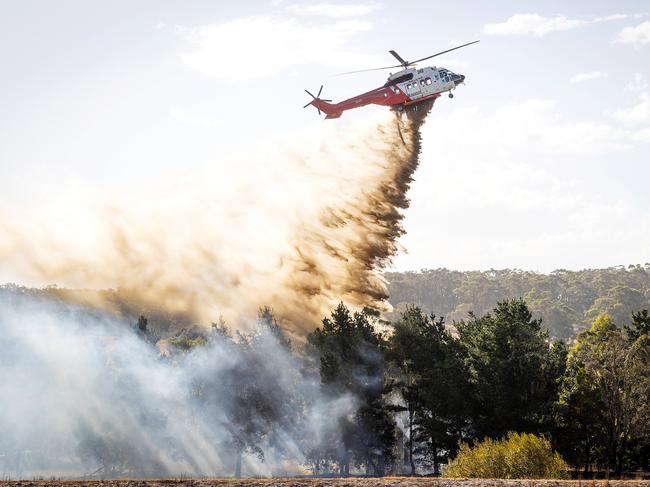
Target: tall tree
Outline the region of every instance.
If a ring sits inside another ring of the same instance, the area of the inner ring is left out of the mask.
[[[396,379],[395,386],[401,396],[402,404],[393,406],[396,412],[405,412],[407,417],[407,425],[406,450],[411,475],[416,475],[415,450],[416,446],[414,441],[416,424],[416,415],[421,411],[420,394],[420,384],[419,367],[422,361],[423,352],[422,348],[421,333],[423,323],[427,318],[418,307],[408,306],[398,320],[392,323],[393,331],[390,337],[390,344],[388,349],[387,356],[394,368],[391,375]]]
[[[600,315],[590,329],[581,333],[570,353],[563,393],[570,407],[567,412],[566,424],[581,423],[589,425],[597,446],[594,450],[595,455],[612,469],[615,475],[620,475],[629,457],[631,447],[646,438],[650,431],[650,342],[647,333],[640,333],[636,340],[630,341],[626,333],[617,327],[608,315]],[[589,452],[585,452],[586,461],[590,461]]]
[[[548,335],[541,329],[541,320],[534,318],[522,298],[498,303],[492,312],[480,317],[471,315],[469,320],[456,323],[460,341],[464,349],[466,363],[469,369],[473,393],[472,421],[475,434],[478,438],[489,437],[503,437],[508,431],[543,432],[549,429],[551,417],[551,403],[548,399],[549,390],[554,391],[555,378],[552,371]]]
[[[341,302],[328,318],[324,318],[322,327],[315,330],[308,338],[308,349],[319,357],[321,382],[326,390],[333,394],[350,394],[356,397],[359,403],[359,407],[353,420],[344,417],[340,425],[340,451],[338,461],[340,475],[349,475],[351,461],[380,476],[393,464],[392,451],[395,440],[395,424],[385,400],[386,389],[384,381],[385,362],[383,356],[385,341],[382,335],[376,331],[376,315],[369,310],[353,313]]]
[[[416,457],[418,462],[433,468],[435,474],[439,473],[440,463],[455,453],[466,429],[467,377],[461,354],[462,350],[459,344],[445,328],[443,319],[425,315],[418,307],[409,307],[393,325],[388,355],[400,370],[398,383],[407,417],[408,433],[407,445],[411,474],[415,473]]]

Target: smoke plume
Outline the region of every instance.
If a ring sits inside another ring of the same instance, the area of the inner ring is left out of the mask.
[[[238,327],[262,305],[270,304],[295,336],[309,331],[341,299],[352,306],[387,310],[387,287],[379,272],[397,252],[396,240],[402,233],[402,210],[408,206],[407,191],[418,162],[421,125],[430,106],[399,118],[389,113],[384,120],[343,132],[328,124],[314,142],[270,147],[237,160],[219,161],[206,173],[186,175],[168,183],[157,182],[125,195],[78,194],[48,199],[47,207],[11,208],[6,204],[0,218],[0,280],[42,285],[53,283],[63,287],[91,289],[120,288],[117,294],[88,293],[67,298],[117,311],[120,299],[135,303],[143,309],[159,309],[206,324],[221,316]]]
[[[41,297],[35,292],[16,287],[0,288],[0,474],[5,478],[61,477],[176,476],[183,475],[216,476],[233,475],[239,462],[244,475],[283,475],[301,473],[309,463],[309,451],[327,435],[337,435],[338,419],[354,411],[354,398],[345,394],[331,398],[321,392],[318,377],[311,374],[270,327],[259,323],[253,335],[233,340],[217,328],[202,347],[165,359],[159,357],[156,348],[128,324],[115,319],[112,315]]]
[[[341,424],[357,409],[355,397],[323,391],[317,369],[307,358],[292,352],[277,324],[253,319],[260,305],[271,304],[289,333],[302,338],[341,300],[355,307],[386,309],[386,285],[379,272],[395,254],[408,189],[420,149],[420,127],[430,106],[400,118],[388,117],[384,121],[341,133],[330,124],[310,147],[271,147],[252,156],[216,164],[213,170],[146,187],[129,195],[80,194],[48,199],[48,207],[12,208],[4,204],[0,214],[0,281],[7,275],[23,283],[54,283],[71,288],[89,288],[97,291],[36,290],[12,286],[0,287],[0,467],[3,477],[23,478],[40,476],[87,477],[202,475],[284,475],[298,473],[321,462],[318,452],[341,444]],[[159,341],[156,348],[145,327],[134,327],[128,314],[149,309],[161,310],[203,325],[223,318],[236,329],[247,331],[234,337],[218,325],[199,335]],[[199,340],[203,346],[183,348],[184,340]],[[173,351],[168,357],[159,355],[167,345]],[[119,292],[102,289],[118,286]]]

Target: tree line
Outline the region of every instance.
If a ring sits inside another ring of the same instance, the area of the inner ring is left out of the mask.
[[[450,321],[465,319],[469,310],[479,314],[485,314],[495,306],[498,301],[523,297],[534,316],[543,318],[543,325],[549,332],[552,339],[573,340],[579,331],[587,329],[600,314],[609,314],[616,323],[627,323],[632,312],[650,308],[650,262],[643,265],[620,266],[601,269],[589,269],[577,271],[557,270],[548,274],[512,269],[461,272],[444,269],[423,270],[419,272],[392,272],[384,274],[389,283],[390,301],[398,312],[404,310],[407,304],[419,305],[426,313],[435,312],[444,316]]]
[[[306,372],[318,375],[323,393],[331,397],[354,397],[355,412],[341,417],[335,428],[305,447],[305,461],[314,474],[348,475],[354,472],[372,475],[441,473],[442,467],[455,457],[461,447],[489,439],[502,439],[513,433],[529,433],[544,436],[574,469],[587,478],[597,470],[620,476],[623,471],[650,468],[650,317],[646,309],[635,313],[620,328],[609,315],[601,315],[569,345],[560,340],[550,340],[541,319],[535,318],[523,298],[499,302],[492,310],[480,316],[470,313],[468,318],[448,325],[443,318],[426,313],[416,306],[408,306],[392,321],[382,320],[376,312],[366,309],[355,313],[341,303],[308,338],[304,349],[295,352],[303,357]],[[239,452],[262,454],[257,446],[264,435],[271,434],[273,421],[251,420],[277,414],[269,406],[273,390],[258,391],[259,385],[273,382],[257,380],[250,388],[243,382],[232,385],[242,393],[242,399],[232,411],[234,423],[242,426],[236,436]],[[260,313],[260,321],[290,350],[292,346],[268,307]],[[285,399],[296,403],[291,417],[282,421],[299,421],[301,401],[294,395]],[[239,346],[255,347],[255,339],[238,337]],[[223,324],[212,329],[222,337],[231,336]],[[263,364],[255,363],[259,374],[268,374]],[[240,457],[234,473],[242,474]]]
[[[584,477],[605,471],[616,477],[629,470],[650,470],[650,314],[643,308],[623,318],[603,313],[569,342],[552,337],[524,298],[499,301],[487,312],[467,313],[464,319],[450,321],[410,304],[387,319],[372,309],[353,311],[341,302],[301,344],[290,341],[270,308],[261,309],[254,327],[246,332],[230,330],[224,322],[215,323],[208,329],[186,329],[173,334],[151,326],[143,315],[133,326],[134,338],[154,361],[170,366],[150,369],[155,372],[180,368],[185,375],[178,404],[191,410],[194,423],[186,425],[189,431],[200,423],[217,433],[211,437],[226,470],[218,474],[246,475],[246,460],[253,458],[278,465],[299,463],[317,475],[440,474],[459,453],[473,446],[528,442],[529,435],[547,440],[568,464]],[[160,410],[133,381],[126,364],[110,360],[112,384],[102,384],[126,397],[129,408],[137,408],[151,438],[165,437],[165,443],[127,440],[85,427],[77,454],[93,471],[106,476],[166,474],[155,455],[157,448],[176,458],[188,454],[182,440],[169,436],[177,409]],[[1,287],[9,302],[29,290]],[[5,342],[2,350],[11,350],[12,342]]]

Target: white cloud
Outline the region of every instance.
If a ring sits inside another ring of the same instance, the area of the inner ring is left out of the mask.
[[[558,15],[553,17],[545,17],[535,13],[527,13],[525,14],[515,14],[503,22],[487,24],[482,29],[483,33],[490,35],[511,36],[523,36],[542,37],[552,32],[567,31],[590,24],[625,19],[631,16],[624,14],[616,14],[589,19],[569,18],[562,15]]]
[[[294,14],[303,15],[313,15],[340,18],[361,16],[369,14],[380,8],[380,5],[375,3],[359,4],[344,4],[322,3],[311,4],[311,5],[294,4],[286,6],[286,10]]]
[[[599,71],[591,71],[593,72],[578,73],[571,77],[569,80],[570,83],[579,83],[596,79],[607,78],[609,74]]]
[[[631,81],[626,84],[625,89],[626,91],[637,92],[643,91],[648,88],[648,84],[644,77],[641,73],[637,73]]]
[[[269,77],[286,71],[289,67],[304,64],[313,64],[342,69],[375,64],[379,62],[376,57],[356,52],[350,48],[350,38],[371,29],[372,24],[366,21],[350,19],[326,23],[312,23],[293,18],[278,16],[256,16],[235,19],[225,22],[190,28],[179,26],[179,31],[191,44],[193,48],[180,54],[182,62],[187,66],[209,76],[232,81]]]
[[[640,46],[650,43],[650,21],[646,21],[634,27],[627,27],[621,30],[617,37],[616,42],[629,45]]]
[[[620,122],[628,124],[643,124],[647,123],[650,124],[650,94],[645,92],[640,94],[640,102],[636,105],[632,107],[618,110],[613,113],[613,117]]]

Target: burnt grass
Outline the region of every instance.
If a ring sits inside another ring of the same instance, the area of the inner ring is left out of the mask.
[[[52,487],[56,486],[75,487],[277,487],[370,487],[374,486],[389,487],[421,487],[425,486],[440,487],[531,487],[535,486],[546,487],[650,487],[650,480],[518,480],[496,479],[446,479],[419,477],[414,478],[396,477],[372,478],[293,478],[239,479],[142,479],[94,480],[28,480],[14,481],[8,480],[0,481],[0,487]]]

